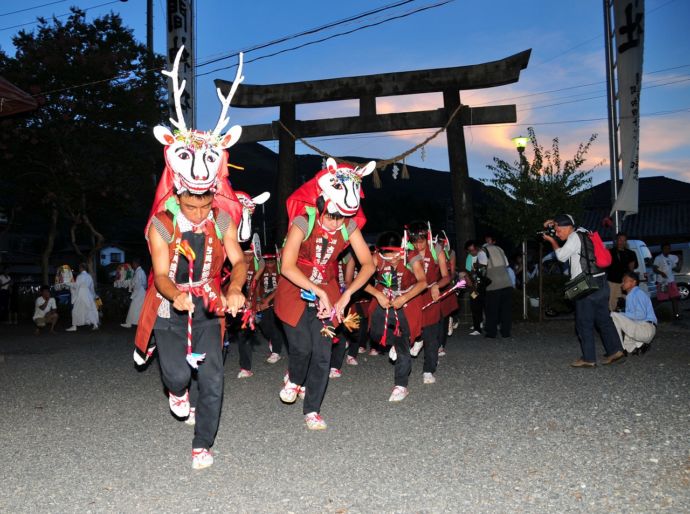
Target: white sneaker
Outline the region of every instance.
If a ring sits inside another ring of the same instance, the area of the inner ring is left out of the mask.
[[[482,333],[476,330],[473,331],[469,333],[470,336],[480,336],[481,334]]]
[[[204,448],[192,449],[192,469],[198,470],[206,468],[212,466],[213,462],[213,456],[211,452],[207,449]]]
[[[323,430],[327,428],[327,426],[320,414],[315,412],[310,412],[305,417],[305,422],[309,430]]]
[[[376,356],[380,355],[380,352],[375,348],[371,348],[368,353],[369,356]]]
[[[289,381],[287,381],[282,389],[281,389],[279,394],[280,398],[284,403],[291,404],[295,402],[297,398],[300,386]]]
[[[426,373],[423,373],[423,383],[426,384],[433,384],[437,381],[436,380],[433,374],[428,372],[424,372]]]
[[[356,366],[358,365],[358,362],[356,358],[349,355],[346,358],[346,363],[347,365]]]
[[[121,323],[120,326],[124,328],[131,328],[132,326],[131,324],[127,323]]]
[[[363,354],[367,352],[366,348],[362,346],[360,346],[358,350],[359,355],[360,354]]]
[[[93,324],[95,325],[92,325],[92,330],[94,331],[99,329],[99,326],[97,324]]]
[[[185,421],[185,425],[186,424],[190,426],[194,426],[195,424],[195,408],[190,407],[190,411],[189,416]]]
[[[395,346],[391,346],[391,347],[388,354],[389,355],[389,359],[394,362],[397,360],[397,352],[395,348]]]
[[[446,352],[444,347],[439,347],[438,352],[438,356],[440,357],[444,357],[446,356]]]
[[[77,331],[77,327],[76,326],[72,326],[65,330],[67,331],[70,332],[75,332]]]
[[[270,364],[274,364],[278,362],[281,358],[281,357],[278,353],[272,352],[267,359],[266,362]]]
[[[187,418],[190,413],[190,409],[189,394],[187,390],[184,395],[180,397],[178,397],[169,392],[169,403],[170,409],[173,413],[173,414],[179,418]]]
[[[388,401],[391,402],[399,402],[403,400],[408,396],[409,392],[407,388],[402,386],[395,386]]]
[[[330,378],[340,378],[342,375],[342,371],[336,368],[330,368],[329,377]]]
[[[240,371],[237,376],[238,379],[247,378],[251,377],[255,374],[252,371],[244,369],[240,369]]]
[[[417,342],[416,340],[410,350],[410,355],[413,357],[417,357],[423,347],[424,342],[422,341],[424,340],[418,340]]]

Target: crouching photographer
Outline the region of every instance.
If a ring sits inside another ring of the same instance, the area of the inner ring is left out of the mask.
[[[602,364],[607,365],[619,361],[625,357],[620,339],[609,313],[608,305],[609,299],[609,288],[604,271],[596,266],[593,244],[586,229],[576,228],[573,217],[567,214],[561,214],[550,220],[545,221],[543,239],[550,243],[558,260],[569,263],[571,281],[566,286],[566,290],[574,301],[576,330],[581,346],[582,356],[570,365],[579,368],[591,368],[596,366],[596,353],[594,337],[595,328],[599,331],[606,353]],[[557,240],[564,242],[562,247]]]

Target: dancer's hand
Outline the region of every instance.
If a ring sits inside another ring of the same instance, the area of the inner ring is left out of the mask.
[[[226,311],[229,312],[234,317],[244,306],[246,301],[244,296],[241,291],[231,286],[228,289],[226,295],[225,293]]]
[[[344,291],[339,299],[334,306],[335,314],[339,322],[341,322],[344,315],[344,312],[351,299],[351,295],[348,291]]]
[[[376,298],[379,304],[383,309],[388,309],[386,308],[390,307],[391,303],[389,299],[386,295],[379,291],[376,295]]]
[[[436,302],[438,299],[440,295],[440,291],[438,286],[436,285],[432,285],[430,289],[431,296],[433,301]]]
[[[191,297],[188,293],[179,293],[174,299],[172,304],[174,308],[179,311],[188,311],[193,314],[194,310],[194,304]]]
[[[332,305],[325,290],[319,288],[319,289],[313,292],[318,296],[317,309],[317,317],[320,319],[330,319],[333,309]]]
[[[407,302],[407,298],[406,300],[405,295],[400,295],[392,301],[391,306],[395,309],[397,310],[403,307]]]

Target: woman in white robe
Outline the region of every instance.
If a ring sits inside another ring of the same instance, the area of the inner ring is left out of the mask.
[[[91,325],[94,330],[98,329],[99,323],[99,315],[96,303],[95,301],[96,297],[93,280],[86,269],[86,265],[82,263],[79,267],[80,272],[77,276],[75,282],[70,283],[70,288],[72,303],[72,326],[66,331],[76,331],[78,326]]]
[[[138,322],[142,306],[145,298],[147,286],[147,278],[145,273],[139,263],[135,260],[132,261],[135,266],[134,276],[132,280],[132,286],[131,301],[125,323],[121,324],[122,327],[128,328],[138,324]]]

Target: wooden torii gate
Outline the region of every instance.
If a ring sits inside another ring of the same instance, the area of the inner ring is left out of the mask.
[[[521,70],[527,67],[531,53],[530,49],[497,61],[465,66],[380,74],[267,85],[253,85],[241,84],[232,100],[232,106],[245,108],[279,106],[279,120],[268,124],[243,126],[242,143],[279,140],[279,168],[277,190],[277,205],[283,207],[288,196],[295,188],[295,139],[281,127],[281,123],[299,138],[420,129],[437,128],[445,126],[453,112],[461,105],[460,91],[492,87],[518,82]],[[463,126],[517,122],[515,104],[472,108],[464,104],[447,129],[447,142],[457,247],[460,250],[463,241],[474,237],[473,205],[469,189],[469,175]],[[432,92],[443,93],[444,107],[436,110],[382,114],[376,114],[376,98],[381,97]],[[312,120],[296,120],[296,104],[344,100],[359,99],[359,116]],[[276,241],[281,241],[288,228],[286,209],[278,208]],[[216,79],[215,83],[225,95],[233,82]]]

